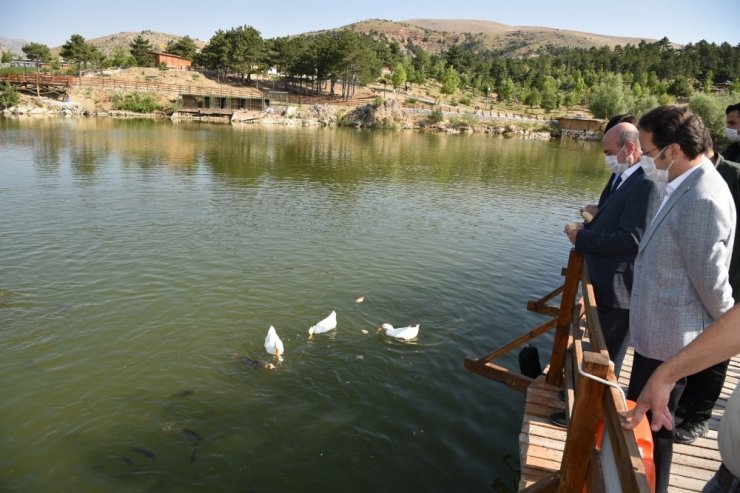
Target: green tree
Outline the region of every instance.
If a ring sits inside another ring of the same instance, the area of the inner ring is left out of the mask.
[[[5,109],[17,105],[20,99],[19,95],[16,89],[10,83],[6,82],[4,86],[0,86],[0,109]]]
[[[211,38],[208,43],[195,58],[196,64],[211,70],[220,70],[225,77],[228,71],[229,63],[229,54],[230,48],[226,33],[222,30],[218,30]]]
[[[621,75],[617,74],[608,74],[599,85],[593,88],[589,96],[588,107],[592,114],[597,118],[609,118],[617,114],[625,113],[629,105],[628,97],[626,95]]]
[[[527,93],[524,99],[524,103],[531,108],[532,108],[541,104],[542,98],[541,92],[536,88],[532,87]]]
[[[507,103],[518,98],[518,89],[516,84],[512,79],[507,77],[500,83],[497,89],[497,97],[499,101],[507,102]]]
[[[692,95],[694,91],[693,85],[692,85],[690,80],[686,76],[682,75],[678,75],[670,84],[668,88],[668,93],[673,95],[677,97],[688,97]]]
[[[150,54],[153,50],[152,44],[141,35],[138,35],[129,45],[130,53],[136,61],[136,65],[142,67],[149,67],[153,66],[153,59]]]
[[[60,55],[67,61],[77,66],[78,75],[81,75],[82,67],[90,61],[91,54],[91,50],[89,45],[81,35],[73,34],[68,41],[63,44],[60,51]]]
[[[541,107],[548,113],[560,107],[561,102],[561,98],[557,81],[551,76],[546,76],[542,83],[541,92]]]
[[[125,68],[133,66],[136,64],[136,60],[124,47],[119,45],[114,48],[109,58],[111,67],[112,66]]]
[[[398,88],[402,86],[406,83],[407,77],[407,73],[402,63],[398,63],[395,67],[393,72],[391,76],[391,80],[394,88]]]
[[[713,137],[723,135],[726,123],[725,107],[733,102],[727,97],[717,97],[709,94],[697,93],[690,98],[688,106],[691,111],[701,117]]]
[[[170,40],[167,44],[165,50],[168,53],[176,55],[188,60],[193,61],[197,50],[197,47],[193,39],[187,35],[177,40]]]
[[[22,47],[22,50],[28,59],[35,62],[37,76],[36,79],[36,88],[37,96],[40,96],[40,90],[38,76],[40,65],[41,62],[48,63],[51,59],[51,53],[49,48],[46,44],[32,43],[28,43]]]
[[[250,26],[241,26],[226,32],[226,38],[228,46],[227,62],[229,69],[240,75],[242,79],[242,83],[251,79],[251,74],[255,72],[264,63],[265,57],[265,47],[264,42],[259,31]]]
[[[9,51],[3,51],[1,56],[0,57],[0,63],[8,63],[13,60],[12,59],[13,57],[11,52]]]
[[[451,95],[457,92],[459,85],[459,77],[457,71],[451,66],[444,71],[444,75],[441,80],[442,86],[440,91],[443,94]]]

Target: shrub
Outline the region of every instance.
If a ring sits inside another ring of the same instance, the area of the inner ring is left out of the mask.
[[[443,112],[438,108],[432,111],[429,117],[429,121],[432,123],[438,123],[443,122],[445,118]]]
[[[375,109],[379,108],[384,102],[383,98],[379,96],[377,96],[374,100],[372,104]]]
[[[460,97],[459,102],[459,103],[463,105],[468,106],[470,105],[472,100],[470,96],[468,95],[464,95]]]
[[[0,109],[5,109],[10,107],[15,106],[19,103],[20,97],[15,87],[7,82],[0,89]]]
[[[146,94],[134,91],[134,92],[122,94],[123,93],[115,93],[112,100],[114,110],[121,110],[142,113],[151,113],[158,109],[158,105],[154,101],[153,97],[149,94]]]

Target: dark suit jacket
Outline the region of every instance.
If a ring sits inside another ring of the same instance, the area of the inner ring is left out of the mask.
[[[721,155],[718,155],[715,165],[717,170],[727,184],[734,200],[736,210],[740,211],[740,163],[730,161],[726,159]],[[730,264],[729,279],[733,292],[733,297],[736,303],[740,300],[740,240],[737,241],[733,249]],[[736,220],[736,236],[739,229],[740,231],[740,213]]]
[[[593,285],[597,304],[617,308],[628,309],[633,279],[634,262],[643,233],[653,217],[660,203],[655,183],[644,175],[644,170],[640,167],[612,193],[602,205],[594,219],[578,232],[575,244],[576,251],[585,254],[589,275]]]
[[[610,178],[601,193],[597,206],[600,207],[603,205],[608,198],[611,192],[613,182],[616,178],[616,176],[613,172]]]

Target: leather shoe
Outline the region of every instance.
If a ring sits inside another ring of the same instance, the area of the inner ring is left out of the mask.
[[[697,420],[688,419],[683,422],[676,429],[674,437],[674,443],[685,444],[693,443],[697,438],[706,436],[709,430],[708,421],[704,420],[697,421]]]
[[[560,427],[567,428],[567,421],[565,412],[555,412],[549,416],[549,420],[551,423]]]

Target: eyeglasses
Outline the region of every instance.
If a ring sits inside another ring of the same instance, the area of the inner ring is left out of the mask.
[[[642,152],[641,156],[646,156],[646,155],[650,157],[649,155],[659,149],[658,148],[657,146],[652,149],[652,150],[644,152]]]

